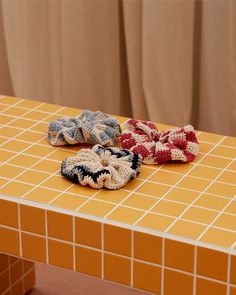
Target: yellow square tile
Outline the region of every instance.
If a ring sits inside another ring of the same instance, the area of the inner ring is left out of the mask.
[[[63,107],[61,106],[52,104],[46,103],[42,105],[38,108],[37,109],[37,110],[45,112],[52,113],[57,111],[61,109]]]
[[[6,124],[15,119],[16,118],[4,115],[1,114],[0,117],[0,125],[2,125]],[[0,135],[5,135],[1,133],[1,129],[0,131]]]
[[[209,193],[221,196],[224,196],[230,198],[234,197],[234,196],[236,193],[236,186],[230,185],[231,184],[226,184],[218,182],[214,182],[207,190],[206,192]]]
[[[180,202],[188,204],[191,203],[198,197],[199,193],[197,192],[192,191],[185,189],[178,188],[174,188],[166,195],[164,199],[172,200],[173,201]]]
[[[11,107],[11,108],[4,111],[3,113],[7,115],[16,116],[20,116],[27,112],[29,110],[25,109],[16,107]]]
[[[122,189],[132,191],[134,190],[143,183],[145,182],[142,180],[136,179],[134,179],[132,180],[126,184],[124,188]]]
[[[203,153],[198,153],[197,157],[189,164],[192,165],[197,164],[207,155]]]
[[[41,172],[29,170],[27,171],[26,171],[19,176],[18,175],[17,180],[28,183],[37,185],[50,176],[48,174]]]
[[[27,120],[22,118],[18,118],[20,119],[15,120],[8,124],[11,126],[18,128],[26,129],[30,127],[35,124],[35,121]]]
[[[218,212],[212,211],[206,209],[195,207],[190,207],[182,217],[184,219],[185,219],[197,222],[206,224],[210,224],[214,219],[217,216]]]
[[[0,178],[0,188],[10,180]]]
[[[88,186],[84,186],[77,184],[73,184],[71,188],[69,188],[67,192],[70,193],[83,196],[88,197],[90,197],[99,192],[98,191],[98,190],[92,188]]]
[[[4,127],[3,126],[0,130],[0,136],[5,136],[9,138],[15,137],[17,135],[21,132],[22,132],[22,130],[18,128]]]
[[[155,196],[153,197],[158,197],[158,198],[163,196],[171,187],[169,186],[155,183],[145,182],[137,191],[137,192],[145,194]]]
[[[215,145],[214,144],[206,143],[201,143],[199,147],[199,152],[207,154],[205,153],[208,153]]]
[[[235,231],[236,233],[236,215],[222,214],[218,217],[218,218],[213,225],[219,227],[224,228]]]
[[[117,120],[118,120],[119,123],[122,124],[128,120],[128,118],[121,116],[112,114],[111,116]]]
[[[26,143],[15,140],[10,140],[12,141],[9,141],[2,145],[2,148],[8,150],[15,152],[20,152],[27,148],[28,146],[28,144]]]
[[[174,173],[172,173],[165,171],[159,170],[149,179],[152,181],[157,182],[170,185],[173,185],[177,183],[183,175]]]
[[[44,181],[41,185],[42,186],[55,189],[58,190],[63,191],[70,187],[73,184],[69,180],[61,176],[51,175],[53,176],[48,175],[49,178]]]
[[[22,168],[9,165],[5,164],[5,165],[0,166],[0,176],[3,177],[7,178],[12,179],[14,178],[22,172],[25,170]]]
[[[205,132],[201,132],[197,137],[199,141],[204,141],[210,143],[217,143],[224,138],[224,136],[212,133]]]
[[[229,170],[236,171],[236,161],[234,161],[226,168]]]
[[[231,247],[231,246],[236,240],[236,233],[231,232],[219,229],[213,228],[209,228],[208,230],[199,241],[203,242],[216,245],[223,247]]]
[[[200,161],[200,165],[201,164],[214,167],[219,168],[224,168],[230,163],[230,159],[222,158],[218,158],[220,157],[214,156],[208,155],[208,156]]]
[[[168,130],[176,127],[176,126],[164,124],[158,123],[156,124],[155,124],[158,130]]]
[[[48,160],[43,160],[39,162],[32,166],[32,169],[48,172],[53,173],[58,170],[60,170],[60,169],[61,166],[59,162],[56,162]]]
[[[203,191],[210,183],[210,181],[203,179],[199,179],[194,177],[186,176],[178,185],[178,187],[181,187],[198,191]]]
[[[29,167],[35,163],[39,161],[39,158],[34,157],[26,155],[20,154],[22,155],[19,155],[15,157],[9,161],[9,164],[12,164],[23,167]]]
[[[20,183],[15,181],[11,181],[11,182],[4,186],[5,187],[0,188],[0,193],[4,195],[7,195],[15,197],[21,197],[26,193],[33,188],[33,186],[26,184]]]
[[[161,231],[165,231],[171,224],[174,220],[174,218],[164,216],[156,214],[149,213],[140,220],[137,224],[138,226],[143,227],[150,229]]]
[[[3,112],[3,110],[9,107],[9,106],[2,104],[0,104],[0,112]]]
[[[52,114],[54,115],[49,115],[51,116],[47,117],[42,121],[47,122],[56,121],[57,120],[64,117],[64,116],[57,114]]]
[[[24,198],[25,199],[38,202],[47,204],[49,202],[53,200],[59,193],[55,191],[48,189],[38,187],[34,189],[25,195]]]
[[[44,136],[39,140],[37,144],[46,146],[51,147],[52,147],[48,141],[47,136],[46,137],[44,133]],[[55,150],[55,147],[54,148]]]
[[[93,198],[100,200],[113,203],[120,203],[129,193],[124,191],[118,190],[102,190]]]
[[[236,137],[231,137],[230,136],[226,137],[222,142],[221,145],[225,145],[233,147],[236,147]]]
[[[16,137],[16,139],[25,141],[34,142],[35,142],[42,138],[46,136],[46,135],[34,132],[28,131],[25,132]]]
[[[223,172],[219,178],[216,180],[223,182],[232,184],[236,185],[236,172],[226,171],[224,172]]]
[[[25,118],[31,119],[37,121],[38,121],[42,120],[48,116],[48,115],[49,114],[38,111],[34,110],[36,111],[32,111],[28,113],[23,116]]]
[[[192,239],[196,239],[203,231],[206,227],[206,226],[190,222],[181,220],[178,220],[168,231],[168,233]]]
[[[230,214],[235,214],[236,216],[236,201],[233,201],[233,202],[229,204],[225,210],[225,212],[232,213]]]
[[[68,157],[73,156],[77,155],[76,154],[75,152],[59,149],[58,149],[56,150],[55,151],[55,152],[51,154],[48,158],[55,160],[61,161]]]
[[[75,210],[83,204],[88,200],[88,198],[79,196],[72,195],[70,194],[64,193],[56,199],[51,203],[51,205],[57,207],[69,210]]]
[[[225,157],[229,158],[233,158],[232,159],[236,157],[236,149],[234,148],[219,146],[217,146],[211,153],[211,154]]]
[[[40,157],[44,157],[53,151],[53,148],[49,147],[46,147],[38,145],[33,145],[33,146],[26,150],[24,153]]]
[[[30,129],[33,131],[44,132],[46,134],[48,130],[48,124],[46,123],[39,123],[37,124]]]
[[[82,111],[82,110],[75,108],[65,107],[67,108],[65,108],[58,112],[58,114],[68,117],[74,117],[79,115]]]
[[[109,204],[110,203],[101,202],[97,200],[92,200],[90,201],[84,205],[79,209],[77,211],[81,213],[83,213],[100,217],[105,217],[106,214],[113,209],[115,205]]]
[[[126,199],[123,203],[123,205],[124,205],[138,209],[147,210],[157,202],[157,199],[152,197],[149,197],[144,195],[136,194],[134,193]]]
[[[23,107],[28,109],[32,109],[36,107],[42,103],[39,101],[30,100],[26,99],[28,100],[22,100],[22,102],[18,103],[17,106]]]
[[[134,224],[144,213],[145,212],[134,209],[129,208],[121,206],[117,208],[112,212],[112,213],[107,216],[107,219],[121,222],[130,224]]]
[[[221,169],[218,169],[204,166],[198,165],[189,173],[189,175],[199,177],[206,179],[213,179],[218,175],[221,173]]]
[[[207,194],[203,194],[199,199],[194,202],[194,205],[206,208],[217,210],[222,210],[230,200],[229,199],[215,196],[212,196]]]
[[[173,172],[184,174],[188,172],[192,167],[192,164],[188,163],[181,163],[169,162],[171,163],[166,163],[159,169],[162,170]]]
[[[17,154],[14,154],[16,153],[5,151],[0,149],[0,162],[4,162],[8,160]]]
[[[20,101],[21,99],[19,98],[7,96],[4,96],[0,98],[0,103],[5,104],[11,105],[16,103]]]
[[[140,179],[146,180],[156,169],[149,168],[142,166],[141,169],[140,174],[138,176],[139,180]]]
[[[153,212],[176,217],[178,216],[186,209],[187,205],[164,200],[161,200],[152,210]]]

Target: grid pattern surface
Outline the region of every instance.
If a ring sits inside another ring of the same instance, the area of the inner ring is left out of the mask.
[[[52,207],[70,211],[72,215],[81,213],[86,214],[93,218],[131,226],[144,230],[154,230],[165,236],[174,235],[181,238],[223,247],[232,251],[236,250],[236,138],[198,131],[198,138],[200,142],[200,153],[194,162],[187,164],[170,163],[156,166],[148,165],[143,165],[139,176],[121,189],[116,191],[98,190],[73,184],[60,176],[60,164],[65,157],[73,155],[83,146],[52,147],[48,142],[46,136],[48,122],[62,117],[78,115],[81,110],[17,98],[2,96],[0,102],[0,194],[21,199],[40,203]],[[157,124],[159,129],[166,129],[171,126]],[[122,125],[127,118],[117,117]]]
[[[0,295],[4,295],[25,294],[34,287],[35,281],[35,274],[34,263],[29,261],[17,258],[4,254],[0,254]]]

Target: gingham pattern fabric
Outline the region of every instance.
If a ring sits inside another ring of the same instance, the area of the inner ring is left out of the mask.
[[[199,149],[199,145],[194,129],[190,124],[181,128],[176,128],[166,131],[158,131],[154,123],[147,121],[130,120],[126,123],[125,130],[120,139],[122,148],[129,149],[133,152],[141,155],[143,159],[143,163],[150,164],[158,164],[166,162],[173,161],[189,162],[195,159],[197,155]]]
[[[50,143],[54,146],[60,146],[68,144],[74,145],[79,143],[98,144],[105,146],[111,146],[115,145],[116,139],[120,134],[121,132],[120,126],[117,120],[113,118],[106,114],[99,111],[95,112],[87,111],[83,111],[80,115],[74,118],[62,118],[55,121],[49,123],[48,134],[48,139]]]
[[[142,161],[141,156],[135,154],[129,150],[114,148],[106,148],[100,145],[96,145],[91,149],[81,149],[76,156],[67,158],[62,162],[61,169],[61,174],[74,182],[83,185],[88,185],[94,188],[120,189],[132,179],[136,177],[139,172]]]

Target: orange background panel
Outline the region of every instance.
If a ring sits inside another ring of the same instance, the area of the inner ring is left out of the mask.
[[[0,226],[0,252],[7,253],[12,255],[19,256],[19,233],[16,231],[14,231],[9,229],[1,228]]]
[[[128,259],[108,254],[104,254],[104,278],[108,280],[114,281],[120,283],[128,285],[130,285],[131,271],[131,264],[130,259]]]
[[[16,203],[0,199],[0,224],[6,225],[8,226],[17,228],[18,226],[18,207]]]
[[[106,224],[104,224],[104,247],[105,251],[107,251],[123,255],[130,256],[131,254],[131,231],[127,229],[122,228]]]
[[[230,290],[230,295],[236,295],[236,287],[234,288],[235,287],[231,287]]]
[[[146,264],[135,261],[134,262],[134,287],[137,288],[145,290],[150,292],[154,292],[156,294],[160,294],[161,290],[161,275],[162,277],[161,268],[159,267]]]
[[[49,260],[49,264],[61,267],[68,269],[73,270],[73,246],[69,244],[56,241],[49,239],[48,242],[48,250]]]
[[[201,247],[198,247],[197,254],[197,274],[208,277],[216,279],[223,281],[227,281],[227,267],[228,255],[225,253]]]
[[[100,252],[89,249],[88,249],[81,247],[76,247],[76,270],[79,272],[83,273],[97,277],[101,277],[101,263],[102,263],[101,259],[102,257]]]
[[[48,234],[48,236],[68,241],[73,241],[73,233],[72,216],[65,214],[55,212],[51,211],[47,211]]]
[[[178,272],[167,269],[165,269],[164,278],[164,294],[167,295],[188,295],[193,294],[193,276]]]
[[[135,258],[147,261],[154,263],[161,264],[162,262],[162,238],[139,232],[134,232],[134,256]]]
[[[178,269],[189,272],[193,272],[194,268],[194,246],[189,244],[176,241],[168,239],[166,239],[165,242],[165,264],[166,266]]]
[[[100,223],[95,221],[87,220],[86,219],[77,217],[75,220],[75,235],[76,243],[93,247],[97,248],[101,248],[101,225]]]
[[[33,207],[24,205],[20,205],[21,226],[21,228],[25,231],[26,231],[44,235],[45,233],[45,210],[38,208]]]
[[[40,237],[31,235],[30,234],[22,233],[22,254],[24,258],[41,262],[46,262],[46,242],[45,238]]]
[[[226,295],[226,285],[211,281],[199,278],[197,278],[196,291],[196,295]]]

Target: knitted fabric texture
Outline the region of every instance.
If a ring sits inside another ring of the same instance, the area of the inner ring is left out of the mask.
[[[49,123],[48,134],[48,139],[50,143],[54,146],[60,146],[64,145],[69,144],[73,145],[79,143],[100,144],[104,146],[111,146],[115,145],[116,139],[120,134],[121,132],[120,126],[117,120],[111,117],[106,114],[99,111],[95,112],[83,111],[80,115],[74,118],[62,118],[55,121]]]
[[[171,129],[167,131],[158,131],[154,123],[146,121],[130,120],[126,123],[126,129],[122,135],[120,139],[122,148],[130,149],[132,151],[142,156],[143,160],[143,163],[150,164],[158,164],[166,162],[173,161],[189,162],[195,159],[197,155],[199,148],[199,144],[195,134],[194,129],[191,125],[184,126],[183,128],[177,128]]]
[[[76,156],[67,158],[62,162],[61,169],[61,174],[76,183],[83,185],[88,185],[94,188],[101,189],[99,188],[118,189],[122,187],[132,179],[136,177],[140,170],[142,159],[138,154],[135,154],[129,150],[116,148],[106,148],[100,145],[96,145],[91,149],[81,149]]]

